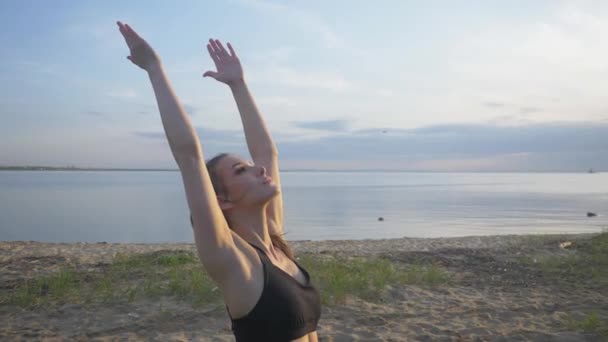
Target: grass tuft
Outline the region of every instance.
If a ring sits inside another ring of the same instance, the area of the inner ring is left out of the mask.
[[[7,302],[24,307],[30,307],[36,305],[53,305],[64,302],[85,303],[133,302],[140,298],[159,298],[163,296],[170,296],[197,306],[221,301],[221,296],[215,284],[204,270],[197,256],[190,251],[163,251],[147,254],[117,254],[111,264],[103,265],[95,272],[76,272],[72,267],[67,267],[58,272],[47,277],[26,281],[8,294],[8,298],[1,298],[3,303]],[[314,285],[319,288],[324,305],[344,302],[346,296],[355,296],[370,301],[381,301],[387,285],[413,284],[427,286],[433,286],[445,283],[448,279],[447,272],[437,267],[414,264],[407,267],[395,264],[386,259],[378,258],[332,258],[326,259],[304,254],[299,260],[312,276]]]
[[[608,338],[608,319],[601,320],[598,314],[595,311],[588,314],[584,317],[580,319],[576,319],[572,316],[568,316],[565,323],[566,327],[572,330],[578,331],[582,331],[586,333],[591,333],[600,335],[600,336]]]
[[[99,272],[77,272],[72,268],[66,268],[50,276],[26,281],[15,288],[3,301],[25,307],[31,307],[37,305],[52,305],[60,302],[85,303],[132,302],[140,298],[158,298],[162,296],[173,296],[192,303],[196,306],[215,301],[220,298],[214,290],[215,285],[204,271],[198,259],[194,253],[185,251],[163,251],[155,253],[139,254],[117,254],[110,265],[102,265]]]
[[[313,278],[313,283],[319,288],[323,304],[329,305],[344,302],[347,296],[355,296],[368,301],[381,301],[387,285],[412,285],[433,286],[445,283],[449,280],[447,272],[435,266],[412,265],[407,268],[400,267],[386,259],[380,258],[335,258],[323,259],[308,255],[304,255],[300,258],[300,262],[309,272]]]
[[[77,275],[71,266],[64,266],[61,270],[53,274],[36,279],[28,280],[24,281],[20,286],[18,286],[9,302],[15,303],[21,306],[25,306],[36,305],[47,300],[64,300],[78,292],[79,287],[79,283]]]
[[[544,273],[572,279],[576,279],[579,281],[589,281],[589,283],[601,286],[608,286],[608,231],[605,231],[591,238],[573,242],[573,249],[566,251],[567,255],[528,257],[518,259],[521,262],[538,268]]]

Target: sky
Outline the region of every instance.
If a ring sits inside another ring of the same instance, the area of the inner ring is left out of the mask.
[[[281,169],[451,171],[542,171],[581,172],[589,169],[608,170],[608,1],[376,1],[288,1],[253,0],[201,1],[56,1],[3,0],[0,6],[0,166],[30,165],[123,168],[177,168],[168,145],[147,73],[127,61],[128,49],[115,24],[118,19],[131,25],[159,53],[172,84],[197,131],[206,160],[219,152],[232,152],[249,159],[237,107],[227,86],[201,75],[214,67],[204,45],[211,36],[232,44],[244,67],[245,78],[279,150]]]

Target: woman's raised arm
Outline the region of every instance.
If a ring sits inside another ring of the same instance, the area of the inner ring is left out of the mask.
[[[203,74],[204,77],[211,77],[229,86],[231,90],[239,111],[249,151],[254,163],[265,167],[268,175],[277,186],[280,191],[281,189],[278,159],[278,150],[260,113],[245,81],[243,70],[239,59],[230,43],[227,44],[229,53],[219,40],[210,39],[206,47],[218,71],[208,71]],[[266,213],[270,233],[281,235],[283,231],[283,204],[281,191],[277,195],[271,200],[266,209]]]
[[[188,153],[192,155],[196,152],[194,149],[198,142],[195,132],[186,113],[177,98],[163,69],[161,60],[156,53],[147,42],[136,33],[129,25],[118,22],[119,29],[123,36],[130,50],[131,55],[126,58],[147,72],[151,82],[156,98],[165,132],[168,139],[169,145],[174,156]]]
[[[191,214],[193,218],[193,229],[199,256],[203,264],[211,276],[220,281],[223,275],[231,269],[225,265],[234,262],[239,262],[232,234],[217,202],[216,196],[205,165],[202,148],[194,129],[185,111],[173,91],[162,66],[161,60],[149,44],[134,31],[129,25],[118,22],[119,29],[125,40],[130,50],[130,54],[127,58],[148,73],[156,98],[165,132],[173,155],[180,169]]]

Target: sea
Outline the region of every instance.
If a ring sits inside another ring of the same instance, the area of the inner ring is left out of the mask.
[[[281,172],[282,191],[284,204],[284,229],[286,240],[321,240],[380,239],[410,237],[430,238],[514,234],[559,234],[600,232],[608,228],[608,173],[460,173],[349,171],[286,171]],[[0,241],[28,240],[50,242],[168,243],[175,242],[194,243],[194,238],[189,219],[190,214],[180,173],[176,171],[0,171]]]

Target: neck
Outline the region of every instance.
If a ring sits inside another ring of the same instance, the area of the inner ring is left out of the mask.
[[[260,248],[269,255],[275,255],[272,251],[272,244],[267,224],[265,206],[261,207],[255,208],[240,208],[231,213],[230,214],[230,219],[231,229],[247,242]]]

